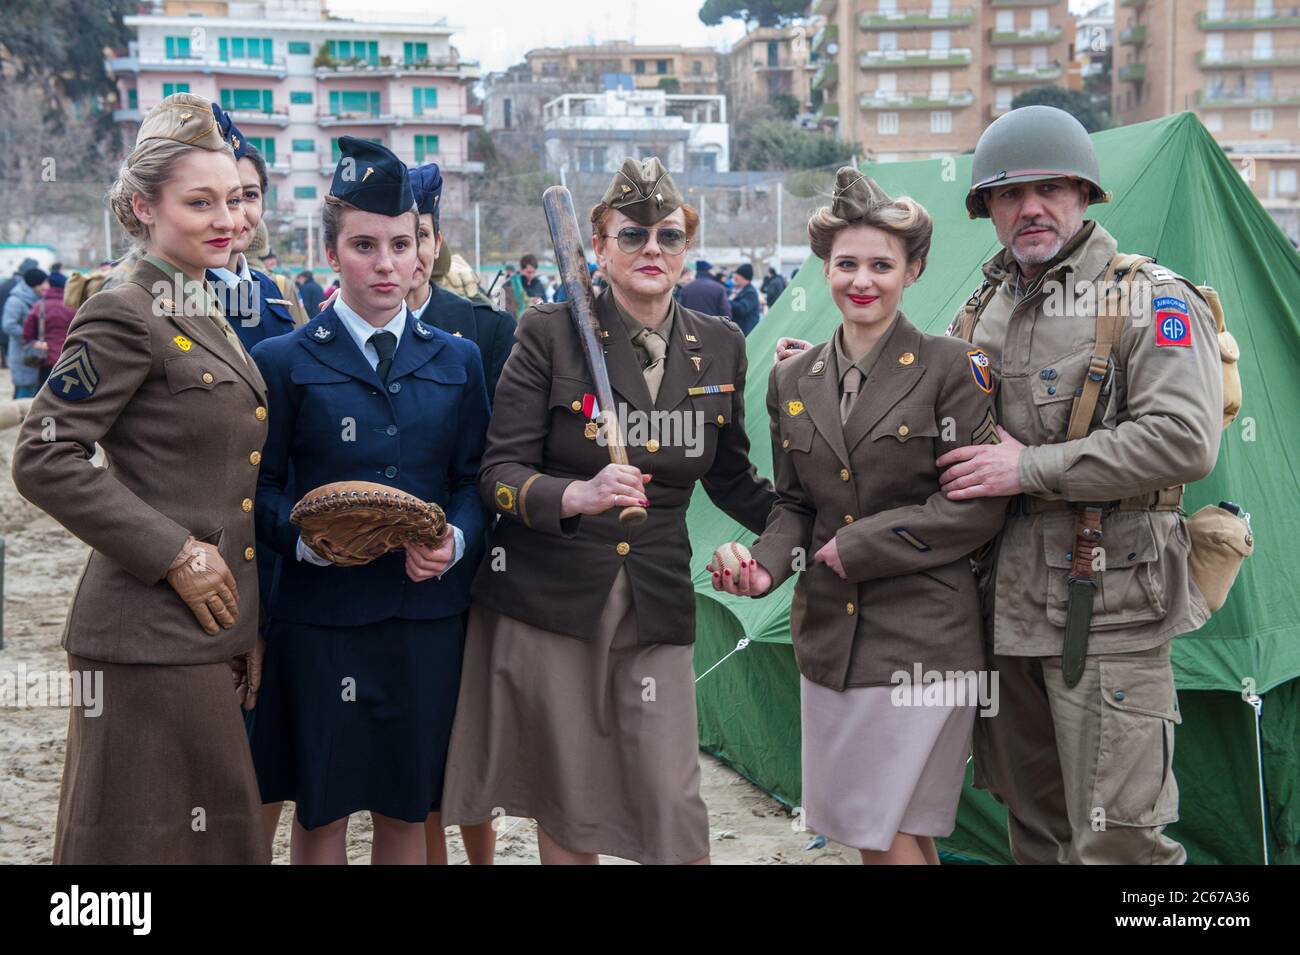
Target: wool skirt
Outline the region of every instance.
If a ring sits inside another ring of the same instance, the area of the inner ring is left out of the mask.
[[[504,815],[532,818],[561,846],[573,852],[606,854],[647,864],[683,864],[709,855],[708,813],[701,797],[692,645],[637,644],[637,614],[625,569],[617,577],[590,641],[545,630],[479,606],[471,607],[461,688],[449,757],[442,818],[444,825],[481,823]]]

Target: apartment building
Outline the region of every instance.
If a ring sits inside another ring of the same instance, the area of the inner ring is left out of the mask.
[[[759,27],[749,32],[735,43],[725,58],[726,89],[732,115],[736,120],[769,112],[774,98],[783,95],[793,96],[800,113],[810,112],[813,108],[811,80],[819,67],[818,56],[810,51],[812,35],[809,25],[797,24],[785,27]]]
[[[477,64],[461,60],[450,41],[454,31],[445,23],[370,23],[327,17],[323,0],[169,1],[124,22],[137,33],[125,55],[111,57],[107,64],[118,85],[119,109],[114,112],[125,138],[132,139],[145,112],[172,92],[187,91],[221,104],[266,159],[271,176],[267,208],[295,225],[305,225],[309,215],[317,216],[339,156],[338,138],[348,134],[381,142],[409,164],[439,161],[444,175],[444,205],[461,210],[468,198],[466,175],[482,171],[482,164],[469,159],[469,134],[484,118],[468,111],[468,86],[480,76]]]
[[[1195,111],[1287,235],[1300,242],[1300,14],[1300,2],[1277,3],[1272,0],[1183,0],[1118,0],[1113,83],[1115,119],[1119,123],[1138,122],[1185,110]]]
[[[529,73],[535,78],[560,81],[599,82],[608,74],[626,74],[631,76],[634,88],[640,90],[662,89],[668,92],[697,95],[722,95],[721,54],[712,48],[696,47],[639,45],[621,41],[611,41],[606,43],[558,48],[537,48],[525,54]]]
[[[821,55],[821,65],[814,77],[814,90],[822,95],[821,116],[835,125],[841,138],[862,144],[873,160],[890,161],[955,155],[971,148],[990,121],[1010,109],[1012,100],[1020,91],[1039,86],[1061,84],[1070,55],[1065,0],[987,0],[976,6],[953,5],[946,0],[815,0],[812,13],[826,18],[826,25],[814,39],[812,50]]]

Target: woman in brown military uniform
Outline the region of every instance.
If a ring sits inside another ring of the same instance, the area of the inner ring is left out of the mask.
[[[252,504],[267,418],[264,382],[204,283],[205,269],[223,265],[240,224],[240,179],[231,149],[222,139],[208,102],[181,92],[167,98],[147,115],[109,197],[114,214],[145,252],[125,283],[90,298],[77,313],[61,357],[24,423],[12,464],[17,489],[93,548],[71,606],[63,640],[72,673],[102,688],[98,706],[72,708],[54,852],[55,863],[269,863],[269,847],[261,828],[258,790],[231,672],[236,657],[247,697],[256,691],[256,666],[243,669],[257,636],[258,600]],[[98,441],[107,457],[107,468],[89,461]]]
[[[951,834],[968,754],[978,686],[957,674],[979,671],[983,660],[975,584],[967,556],[1001,529],[1006,499],[955,502],[941,493],[935,459],[953,447],[994,441],[993,386],[986,355],[957,340],[923,334],[897,309],[902,293],[925,269],[932,220],[911,198],[892,200],[861,172],[847,166],[838,172],[834,202],[814,215],[808,226],[813,251],[820,259],[843,322],[831,340],[783,361],[771,373],[768,397],[779,503],[751,554],[757,565],[742,567],[738,579],[714,574],[714,588],[760,597],[805,565],[791,605],[791,630],[801,677],[803,807],[808,828],[861,850],[864,863],[938,863],[932,837]]]
[[[630,465],[614,465],[592,419],[592,381],[566,304],[538,304],[521,317],[516,346],[501,375],[480,478],[481,492],[501,518],[474,587],[462,680],[442,808],[444,824],[484,822],[502,813],[538,819],[541,862],[594,862],[600,852],[647,863],[707,862],[709,818],[699,794],[698,746],[692,663],[694,612],[685,511],[698,481],[721,509],[752,530],[760,529],[776,497],[749,462],[742,403],[746,367],[743,336],[733,323],[679,307],[671,294],[698,221],[657,159],[627,160],[591,216],[594,248],[610,286],[596,298],[610,381],[627,425]],[[636,527],[619,523],[621,508],[646,504],[649,517]]]

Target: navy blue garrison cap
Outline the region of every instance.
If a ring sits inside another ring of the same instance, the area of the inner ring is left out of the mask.
[[[216,103],[212,103],[211,108],[222,138],[232,147],[236,161],[246,155],[248,144],[244,136],[228,114]]]
[[[431,162],[424,165],[409,169],[409,175],[418,210],[422,214],[432,214],[437,222],[443,181],[437,162]]]
[[[335,170],[329,194],[361,210],[387,216],[394,217],[410,211],[415,202],[407,167],[385,146],[351,136],[344,136],[339,139],[341,158]]]

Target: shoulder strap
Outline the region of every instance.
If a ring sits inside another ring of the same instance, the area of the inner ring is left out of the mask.
[[[957,337],[969,343],[973,341],[973,334],[979,318],[996,292],[998,286],[985,279],[980,286],[970,297],[949,330],[949,334]]]
[[[1100,306],[1096,320],[1096,339],[1087,374],[1081,392],[1074,399],[1068,424],[1066,440],[1076,440],[1085,437],[1098,403],[1102,384],[1105,379],[1111,354],[1122,333],[1125,314],[1119,306],[1118,293],[1121,283],[1129,283],[1142,264],[1153,260],[1146,256],[1131,254],[1115,254],[1106,270],[1102,284],[1104,299],[1098,302]]]

